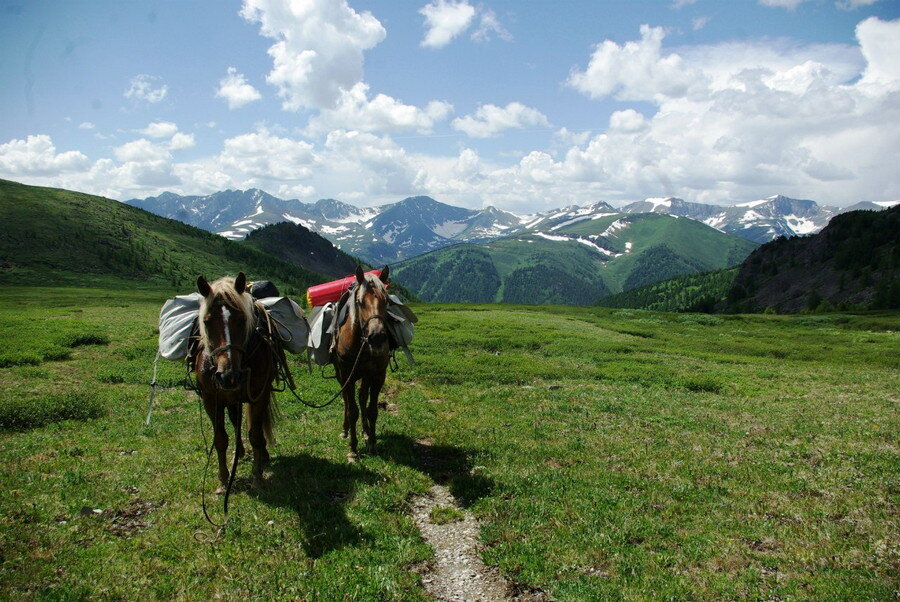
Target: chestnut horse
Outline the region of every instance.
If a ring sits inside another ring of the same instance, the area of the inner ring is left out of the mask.
[[[242,404],[249,404],[247,421],[250,441],[253,450],[252,487],[257,488],[261,485],[263,468],[268,461],[267,441],[273,444],[273,405],[272,382],[276,372],[275,358],[267,340],[256,331],[256,313],[253,300],[247,292],[245,275],[241,271],[235,280],[227,276],[209,284],[202,275],[197,280],[198,291],[203,295],[199,317],[200,341],[199,350],[194,360],[198,389],[207,413],[213,424],[213,444],[217,452],[219,485],[215,493],[226,493],[229,487],[229,472],[225,461],[228,439],[224,419],[226,409],[234,427],[236,448],[232,470],[236,470],[237,460],[245,454],[241,433]]]
[[[337,379],[342,385],[344,404],[343,438],[349,436],[348,462],[355,462],[358,458],[356,424],[358,417],[362,414],[362,429],[368,452],[374,454],[376,450],[376,423],[378,415],[378,398],[385,381],[390,354],[387,324],[387,309],[388,295],[384,284],[388,282],[389,267],[384,266],[380,279],[372,274],[364,274],[361,267],[357,267],[355,283],[346,302],[349,308],[347,318],[336,329],[331,359],[336,368]],[[361,381],[359,389],[359,408],[356,404],[354,387],[357,380]]]

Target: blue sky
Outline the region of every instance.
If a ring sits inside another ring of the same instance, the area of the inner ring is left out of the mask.
[[[91,192],[124,200],[171,190],[184,194],[203,194],[226,188],[260,187],[276,195],[308,201],[330,197],[362,205],[386,203],[419,193],[469,208],[492,205],[521,213],[598,200],[621,202],[668,194],[700,202],[733,203],[780,193],[836,205],[900,199],[895,157],[900,145],[900,3],[887,0],[812,0],[605,2],[422,0],[401,2],[377,0],[245,0],[241,2],[0,2],[0,78],[0,177]]]

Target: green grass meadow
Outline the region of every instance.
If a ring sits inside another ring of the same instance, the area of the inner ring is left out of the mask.
[[[0,302],[0,599],[184,599],[425,600],[419,572],[432,555],[408,514],[410,498],[441,482],[481,521],[482,557],[520,585],[541,589],[555,600],[732,599],[895,600],[900,590],[898,407],[900,396],[900,316],[893,314],[789,316],[718,316],[567,307],[422,305],[413,351],[418,362],[389,375],[378,425],[380,454],[346,464],[347,444],[339,436],[342,408],[310,409],[281,393],[277,444],[261,491],[249,491],[250,462],[241,463],[227,531],[219,538],[203,517],[201,493],[211,429],[195,395],[176,389],[160,391],[150,427],[144,425],[159,309],[169,291],[4,286]],[[337,384],[296,364],[295,375],[306,398],[320,403],[337,391]],[[212,467],[204,485],[212,517],[222,519]],[[160,381],[182,378],[181,364],[162,362]]]

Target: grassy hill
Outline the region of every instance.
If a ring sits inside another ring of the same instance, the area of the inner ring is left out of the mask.
[[[335,247],[331,242],[301,225],[288,222],[275,223],[250,232],[242,243],[285,261],[305,268],[316,273],[335,278],[339,278],[353,273],[359,261],[355,258]]]
[[[738,270],[738,267],[728,269],[684,275],[626,291],[602,299],[596,304],[603,307],[637,309],[676,312],[711,312],[717,304],[726,300]]]
[[[150,427],[143,426],[157,315],[166,290],[32,288],[6,285],[0,299],[0,350],[18,349],[24,341],[49,350],[65,342],[66,355],[22,355],[0,367],[0,420],[4,454],[0,469],[1,599],[192,599],[427,600],[422,584],[433,556],[409,515],[411,499],[442,483],[480,523],[480,554],[525,592],[543,590],[551,600],[890,600],[897,590],[897,482],[900,423],[896,406],[900,320],[897,315],[701,316],[593,308],[478,305],[421,305],[413,350],[419,363],[389,374],[378,424],[380,454],[347,465],[340,404],[314,411],[279,393],[282,418],[262,490],[248,491],[249,462],[240,463],[227,529],[221,536],[203,519],[201,491],[211,429],[193,394],[178,390],[160,391]],[[294,373],[305,399],[321,403],[339,387],[297,362]],[[212,519],[222,519],[213,470],[204,484]],[[158,375],[163,383],[184,376],[179,363],[166,362]]]
[[[533,232],[479,244],[459,245],[429,253],[397,264],[394,273],[415,294],[426,301],[469,302],[544,303],[587,305],[612,294],[679,275],[729,267],[738,263],[756,247],[754,243],[720,232],[697,221],[657,214],[616,214],[556,227],[549,232]]]
[[[853,211],[834,217],[822,231],[814,236],[775,240],[758,248],[741,265],[727,300],[719,308],[731,311],[761,311],[769,307],[781,312],[836,308],[883,309],[900,308],[900,205],[883,211]]]
[[[198,273],[213,278],[243,270],[250,279],[268,279],[278,283],[285,295],[298,293],[310,285],[328,280],[321,275],[279,259],[250,246],[237,243],[180,222],[160,217],[113,200],[66,190],[30,186],[0,179],[0,282],[63,283],[73,284],[102,283],[124,278],[132,286],[155,286],[164,285],[182,290],[194,288]]]

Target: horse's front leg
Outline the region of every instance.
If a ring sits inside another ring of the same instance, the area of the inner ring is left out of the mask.
[[[356,428],[356,424],[359,416],[359,412],[356,404],[353,384],[350,384],[343,392],[345,418],[344,423],[345,433],[349,433],[349,443],[350,451],[348,454],[348,462],[352,463],[357,461],[358,457],[358,444]]]
[[[380,393],[385,381],[385,372],[379,372],[367,380],[368,388],[368,402],[366,406],[360,404],[365,416],[364,423],[368,426],[367,443],[367,451],[371,454],[376,454],[376,426],[378,415],[378,400]]]
[[[204,397],[204,405],[207,413],[213,424],[213,445],[216,449],[218,462],[218,475],[220,484],[216,491],[217,495],[225,492],[229,478],[229,473],[226,462],[226,454],[228,442],[228,436],[225,428],[224,411],[224,405],[216,399],[210,400]]]
[[[364,440],[366,444],[367,451],[369,451],[369,442],[371,437],[368,412],[366,410],[366,406],[369,396],[369,381],[368,377],[365,377],[360,380],[360,385],[358,395],[358,405],[360,413],[362,428],[361,428]]]
[[[239,459],[243,458],[245,454],[245,449],[241,431],[241,406],[238,404],[234,404],[227,407],[229,417],[234,429],[236,442],[235,457]]]

